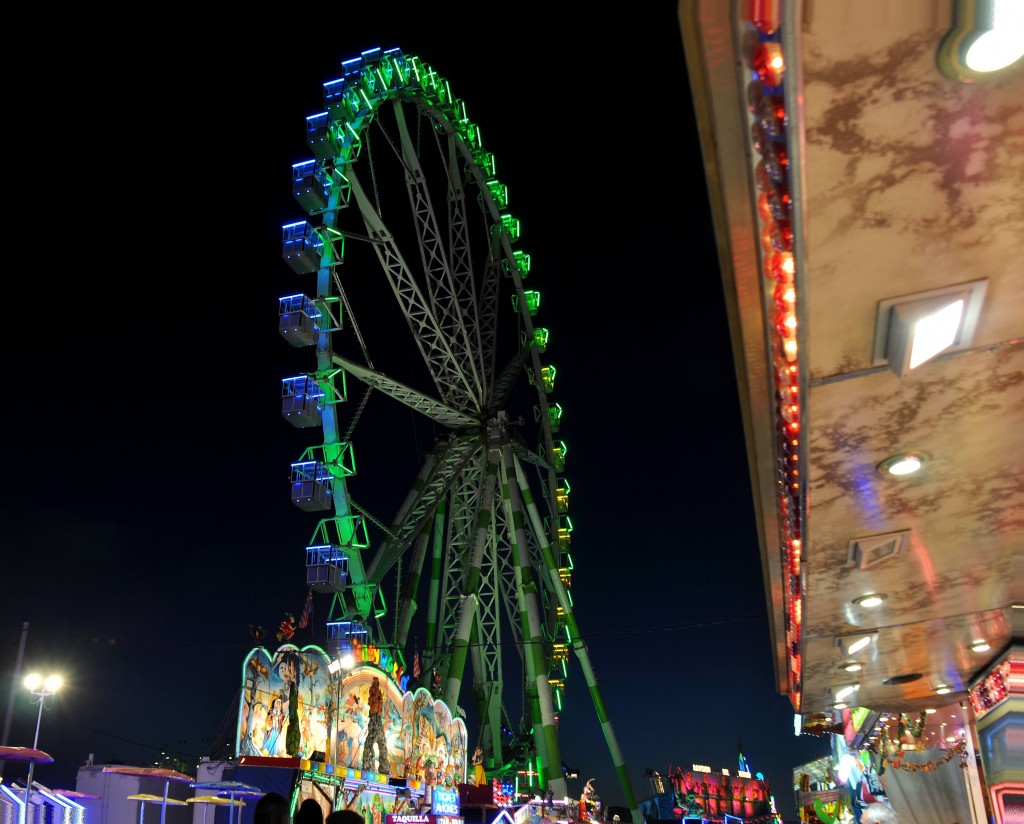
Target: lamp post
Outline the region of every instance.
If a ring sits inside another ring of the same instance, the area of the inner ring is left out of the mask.
[[[42,713],[46,698],[55,694],[61,687],[63,682],[61,676],[54,674],[44,677],[35,672],[25,677],[23,684],[35,698],[34,703],[38,705],[37,721],[32,749],[37,749]],[[22,815],[22,824],[27,821],[29,804],[32,787],[35,762],[30,760]]]

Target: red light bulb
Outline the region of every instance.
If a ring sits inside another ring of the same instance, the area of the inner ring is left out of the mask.
[[[753,69],[757,77],[766,87],[778,87],[783,83],[785,72],[785,66],[780,44],[773,42],[763,42],[755,50],[752,57]]]
[[[792,230],[788,220],[782,220],[775,220],[771,225],[771,238],[772,246],[780,252],[792,252],[793,236]]]
[[[788,159],[788,155],[784,147],[774,143],[768,143],[765,148],[763,159],[767,171],[773,183],[784,183],[787,177],[789,165]]]
[[[756,115],[769,139],[778,139],[784,137],[787,123],[786,111],[782,96],[776,95],[764,95],[759,102],[759,106]]]
[[[780,18],[780,0],[750,0],[750,19],[757,30],[766,35],[771,35],[778,29]]]
[[[794,278],[795,268],[795,264],[791,253],[787,251],[776,251],[766,256],[764,263],[764,269],[767,276],[781,283],[792,283]]]
[[[773,184],[767,191],[769,207],[773,216],[777,219],[788,219],[790,213],[791,199],[786,182],[773,183]]]

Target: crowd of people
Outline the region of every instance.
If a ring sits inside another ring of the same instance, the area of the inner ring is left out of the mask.
[[[325,816],[321,806],[315,799],[307,798],[301,803],[292,820],[289,810],[290,806],[289,800],[279,793],[271,791],[260,797],[254,808],[254,824],[366,824],[363,816],[354,810],[344,809],[333,811]],[[860,818],[860,824],[899,824],[899,820],[894,811],[885,803],[877,802],[868,805],[863,811]],[[588,781],[588,788],[593,786]]]

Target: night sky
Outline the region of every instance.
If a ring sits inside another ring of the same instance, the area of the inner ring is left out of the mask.
[[[450,81],[494,154],[533,263],[530,285],[543,290],[569,457],[576,613],[637,799],[651,794],[643,771],[697,763],[734,768],[740,739],[751,768],[766,773],[786,821],[794,820],[792,769],[827,752],[823,739],[794,736],[791,704],[776,692],[754,515],[725,310],[674,2],[656,2],[607,15],[590,5],[525,3],[483,13],[477,4],[435,4],[441,11],[413,14],[396,6],[213,19],[192,13],[158,24],[66,18],[49,30],[7,103],[14,145],[8,172],[8,221],[7,433],[0,514],[0,699],[7,710],[24,622],[28,624],[22,671],[59,669],[68,683],[42,719],[39,746],[57,759],[35,773],[46,786],[70,788],[87,757],[146,765],[168,752],[194,762],[236,715],[242,660],[253,644],[249,623],[273,630],[285,612],[300,613],[306,592],[304,549],[315,521],[289,501],[289,467],[309,442],[280,416],[280,380],[309,366],[277,334],[278,297],[306,287],[281,260],[280,226],[306,217],[290,193],[291,164],[308,159],[304,118],[322,109],[322,83],[340,77],[339,62],[378,45],[418,56]],[[572,659],[560,735],[563,761],[580,772],[568,789],[576,796],[590,777],[605,805],[625,802],[576,658]],[[6,744],[31,746],[37,711],[19,684]],[[295,643],[325,643],[326,599]],[[23,766],[6,764],[4,781],[25,776]]]

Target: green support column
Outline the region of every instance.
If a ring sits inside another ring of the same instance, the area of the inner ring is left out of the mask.
[[[446,508],[446,501],[442,498],[434,518],[434,531],[429,586],[426,632],[426,638],[424,644],[425,653],[423,664],[426,666],[433,662],[437,636],[436,618],[437,620],[442,564],[444,524]]]
[[[456,636],[453,642],[447,680],[443,693],[443,699],[454,714],[457,704],[468,651],[470,634],[477,611],[477,598],[475,594],[469,594],[463,597]]]
[[[514,554],[518,599],[521,618],[528,632],[524,634],[526,652],[524,658],[530,689],[535,741],[538,758],[539,787],[552,790],[555,796],[561,798],[566,796],[566,784],[561,769],[562,761],[557,739],[557,731],[544,655],[544,640],[537,595],[538,582],[534,577],[526,533],[526,518],[518,477],[509,478],[517,472],[511,444],[507,443],[502,448],[502,477],[503,493],[514,537]]]
[[[644,820],[631,785],[628,774],[591,665],[588,652],[580,634],[568,595],[562,583],[550,545],[543,528],[543,523],[529,489],[521,464],[514,457],[516,475],[528,512],[538,537],[540,548],[550,580],[564,613],[572,645],[581,666],[620,784],[632,813],[634,824],[641,824]]]

